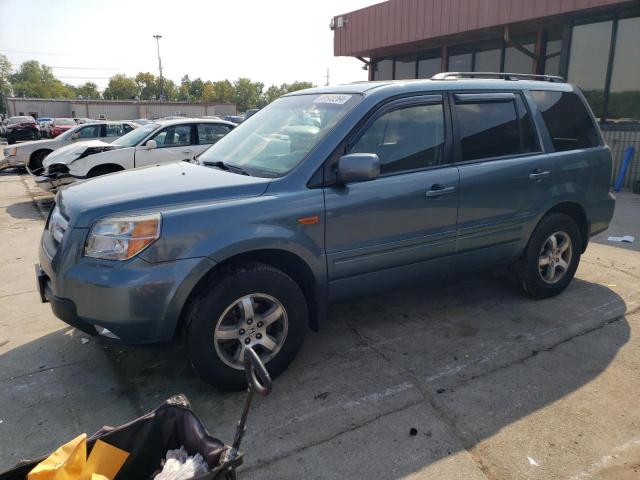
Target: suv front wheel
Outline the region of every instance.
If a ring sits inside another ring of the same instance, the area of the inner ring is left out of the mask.
[[[580,260],[582,241],[577,224],[570,216],[560,213],[553,213],[544,217],[533,232],[520,264],[520,274],[525,292],[529,295],[536,298],[546,298],[554,296],[564,291],[575,275]]]
[[[244,350],[250,346],[260,357],[272,377],[278,376],[292,361],[302,345],[308,323],[307,303],[300,287],[284,272],[265,264],[252,263],[222,272],[213,287],[198,297],[193,303],[189,312],[187,341],[190,360],[197,373],[206,381],[224,389],[240,389],[246,387],[246,378],[243,371]]]

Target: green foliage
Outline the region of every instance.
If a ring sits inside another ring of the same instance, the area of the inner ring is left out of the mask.
[[[11,95],[11,86],[9,82],[9,77],[12,67],[12,66],[8,59],[5,55],[0,54],[0,113],[6,113],[6,98]]]
[[[96,99],[100,99],[101,95],[96,84],[92,82],[87,82],[74,88],[76,96],[82,96],[83,98]]]
[[[45,98],[74,98],[75,94],[74,90],[55,78],[50,68],[34,60],[30,60],[21,64],[19,71],[9,76],[9,80],[11,84],[14,95],[22,97]]]
[[[103,94],[104,99],[135,99],[138,95],[138,86],[134,78],[129,77],[123,74],[116,74],[109,79],[108,85]]]
[[[216,103],[235,102],[240,112],[255,108],[262,108],[284,94],[313,86],[310,82],[294,82],[290,84],[273,85],[265,90],[262,82],[254,82],[247,78],[239,78],[233,83],[227,79],[216,81],[205,80],[198,78],[191,80],[189,75],[183,75],[179,86],[171,80],[164,78],[161,89],[160,78],[149,72],[139,72],[134,78],[123,74],[117,74],[111,77],[107,86],[101,96],[96,83],[87,82],[77,87],[66,85],[54,77],[50,68],[32,60],[24,62],[16,74],[11,74],[11,65],[5,55],[0,55],[0,113],[5,106],[4,98],[11,95],[39,98],[73,98],[80,96],[92,99],[117,99],[124,100],[137,99],[146,100],[159,99],[162,90],[165,100],[170,101],[205,102]]]
[[[239,111],[243,112],[249,109],[258,108],[264,86],[264,84],[260,82],[253,82],[247,78],[240,78],[233,83],[234,93],[233,100],[236,104]]]

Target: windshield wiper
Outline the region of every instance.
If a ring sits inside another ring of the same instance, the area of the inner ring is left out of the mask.
[[[233,165],[228,164],[222,161],[202,161],[203,164],[207,166],[212,166],[223,170],[248,176],[252,175],[246,170],[239,166]]]

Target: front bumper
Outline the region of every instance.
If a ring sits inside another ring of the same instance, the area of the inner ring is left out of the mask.
[[[75,239],[72,228],[66,232],[62,244],[53,256],[49,254],[51,239],[47,231],[44,232],[36,274],[42,300],[51,303],[54,314],[63,321],[89,334],[103,333],[105,328],[112,335],[105,335],[110,339],[129,344],[147,344],[165,342],[173,339],[180,316],[190,294],[197,283],[216,263],[207,258],[193,258],[161,263],[150,263],[139,258],[124,262],[103,261],[84,257],[75,252],[81,252],[86,232],[76,232]]]
[[[55,174],[51,175],[46,175],[34,176],[34,180],[37,185],[42,189],[47,192],[54,192],[58,189],[64,186],[72,183],[76,181],[74,177],[69,174]]]
[[[0,170],[7,169],[5,168],[25,167],[26,165],[23,159],[19,156],[8,156],[0,159]]]

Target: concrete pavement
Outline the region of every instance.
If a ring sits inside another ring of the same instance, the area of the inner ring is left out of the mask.
[[[332,306],[329,318],[318,334],[309,331],[303,350],[290,369],[275,381],[273,395],[256,401],[249,420],[241,478],[270,479],[295,478],[528,479],[637,479],[640,461],[640,333],[640,253],[608,242],[600,236],[585,253],[575,281],[562,296],[542,301],[531,301],[497,274],[481,274],[440,285],[424,285]],[[186,362],[182,347],[135,348],[110,345],[65,326],[37,299],[33,270],[47,197],[39,195],[28,177],[5,172],[0,179],[0,325],[0,469],[14,464],[21,458],[43,454],[81,432],[91,433],[104,424],[119,425],[145,412],[175,393],[185,392],[211,432],[230,442],[242,405],[243,394],[220,392],[197,379]],[[632,234],[639,229],[637,195],[621,194],[611,234]]]

